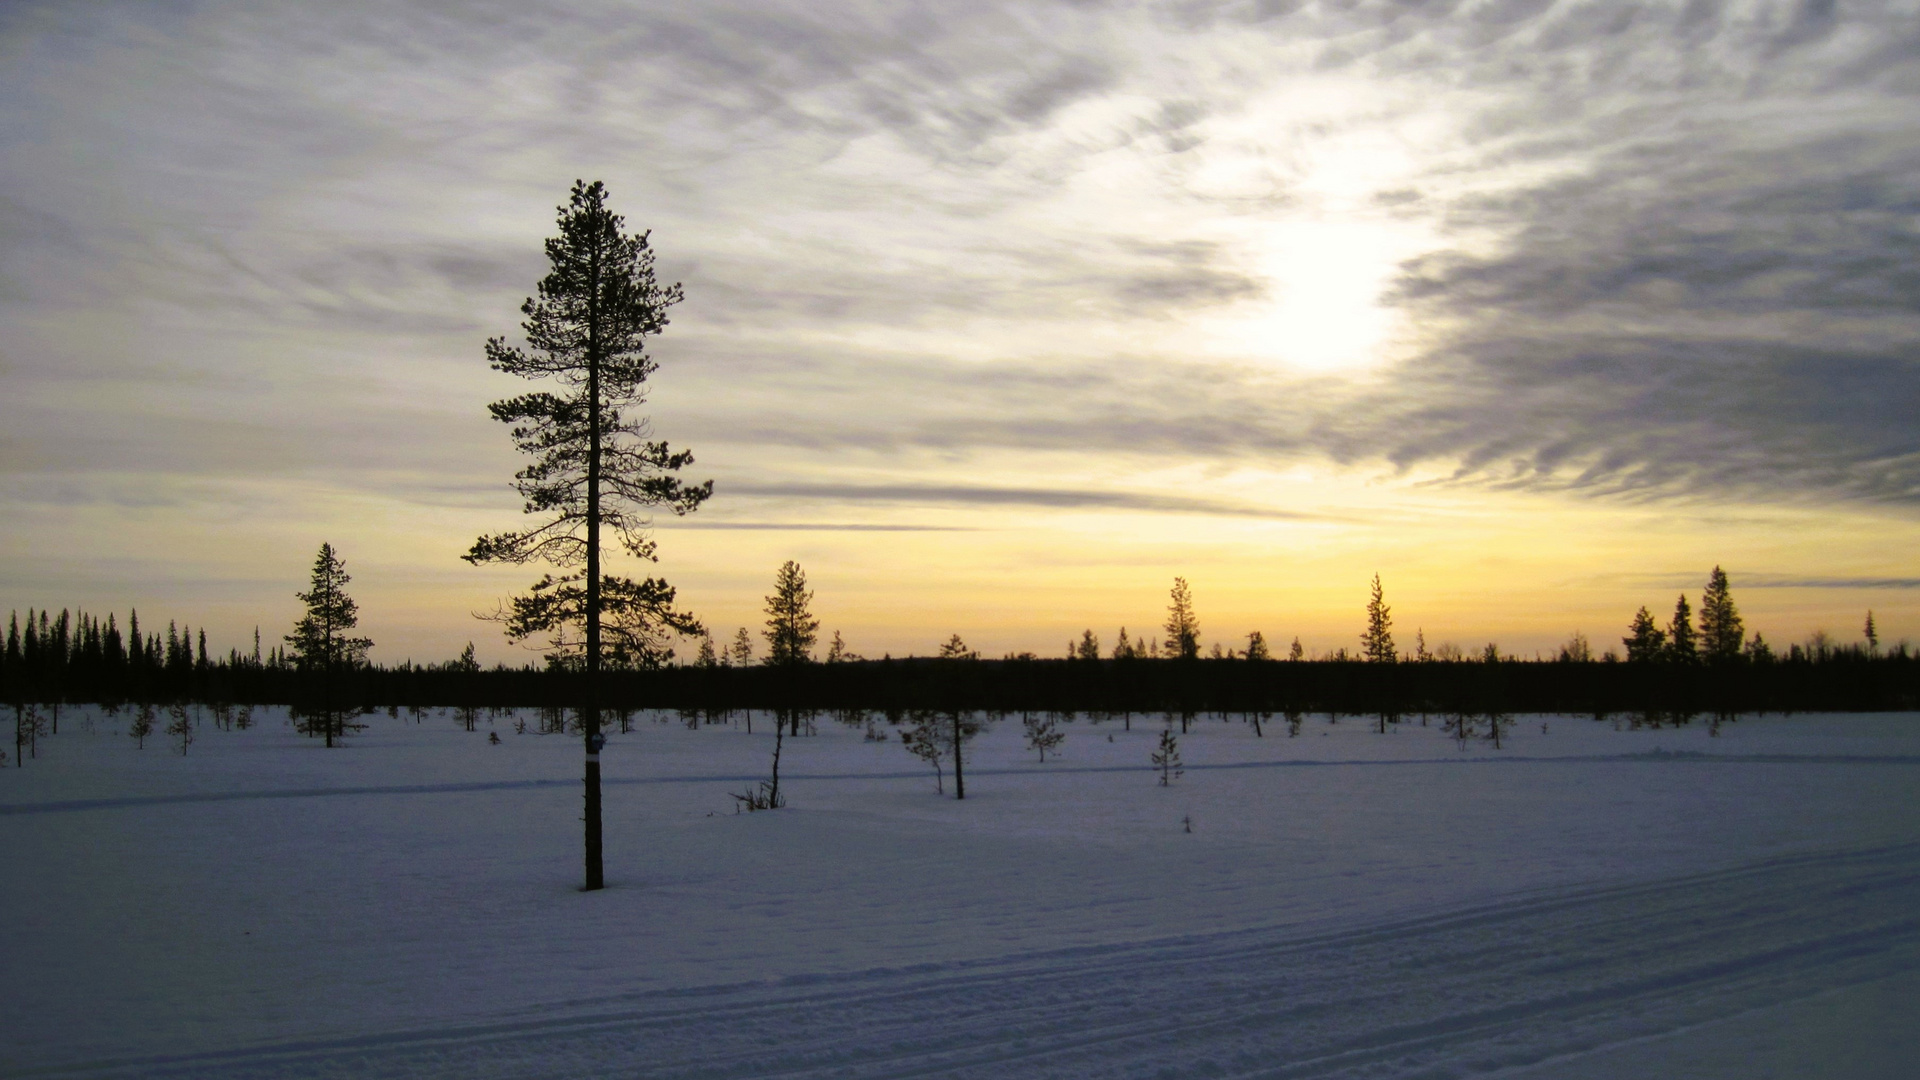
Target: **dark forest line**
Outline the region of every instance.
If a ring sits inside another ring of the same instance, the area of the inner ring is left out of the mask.
[[[1405,660],[1192,658],[1052,659],[912,658],[756,665],[710,665],[602,672],[598,697],[603,708],[722,711],[742,709],[899,712],[911,710],[1044,711],[1084,713],[1336,713],[1394,718],[1423,713],[1659,714],[1673,719],[1769,712],[1920,710],[1920,661],[1902,644],[1882,654],[1857,647],[1794,651],[1785,657],[1637,661],[1556,659]],[[564,666],[483,669],[469,657],[443,664],[383,666],[359,663],[324,678],[274,652],[209,656],[203,633],[140,634],[136,618],[123,638],[114,619],[30,616],[24,633],[12,627],[0,663],[0,700],[10,705],[199,703],[369,710],[384,707],[575,708],[585,699],[583,675]]]

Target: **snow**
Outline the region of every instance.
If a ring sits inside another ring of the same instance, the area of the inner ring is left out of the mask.
[[[467,733],[445,716],[385,718],[332,752],[294,734],[277,711],[250,732],[203,729],[184,758],[159,736],[138,751],[117,719],[67,709],[37,758],[0,779],[0,958],[11,1006],[0,1012],[0,1075],[117,1077],[938,1076],[1795,1076],[1904,1077],[1919,1048],[1909,1020],[1920,996],[1920,717],[1910,714],[1747,718],[1721,729],[1626,730],[1573,717],[1521,717],[1504,749],[1457,743],[1415,719],[1382,736],[1361,717],[1309,717],[1299,737],[1203,718],[1179,741],[1186,774],[1164,789],[1147,765],[1162,721],[1069,723],[1061,758],[1035,762],[1016,720],[991,727],[970,753],[965,802],[937,795],[931,771],[901,747],[821,719],[817,736],[787,739],[781,774],[787,809],[741,816],[729,796],[766,777],[771,725],[687,727],[646,718],[605,752],[608,890],[579,893],[579,740],[514,733],[511,716]]]

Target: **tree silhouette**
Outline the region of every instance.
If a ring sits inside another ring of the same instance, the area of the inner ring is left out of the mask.
[[[1098,661],[1100,657],[1100,645],[1098,636],[1089,628],[1084,630],[1080,639],[1073,647],[1071,655],[1073,659],[1092,661]]]
[[[1696,634],[1693,626],[1691,610],[1684,593],[1678,596],[1674,613],[1666,631],[1667,641],[1665,657],[1674,663],[1689,664],[1697,662],[1699,655]]]
[[[766,665],[778,667],[787,667],[810,662],[812,649],[816,641],[819,622],[809,611],[813,593],[808,589],[805,574],[795,561],[787,560],[777,571],[774,593],[766,597],[764,610],[767,616],[765,635],[769,648]]]
[[[1028,712],[1023,717],[1023,726],[1026,737],[1026,745],[1029,750],[1037,751],[1039,763],[1045,763],[1047,752],[1056,751],[1065,738],[1065,733],[1059,729],[1057,717],[1051,712]]]
[[[943,763],[948,749],[943,737],[943,727],[940,714],[932,710],[914,710],[910,718],[912,723],[901,733],[902,743],[910,753],[928,763],[935,771],[937,792],[944,795],[944,778]]]
[[[1715,662],[1731,661],[1740,658],[1745,636],[1742,620],[1732,599],[1727,575],[1719,566],[1715,566],[1701,599],[1699,614],[1699,649],[1706,659]]]
[[[1248,636],[1248,645],[1244,657],[1250,661],[1266,661],[1272,658],[1267,644],[1261,631],[1256,630],[1250,632]]]
[[[1371,598],[1367,606],[1368,626],[1362,638],[1364,659],[1378,663],[1391,663],[1396,661],[1397,655],[1391,632],[1392,623],[1389,606],[1384,602],[1381,580],[1376,572],[1371,583]]]
[[[957,632],[950,636],[949,640],[941,645],[938,656],[942,659],[955,660],[978,660],[980,655],[977,651],[970,649]]]
[[[847,663],[863,661],[864,657],[848,648],[843,639],[841,632],[836,630],[832,637],[826,659],[827,663]]]
[[[1660,658],[1665,655],[1666,633],[1658,627],[1653,616],[1645,606],[1640,606],[1629,627],[1629,635],[1621,640],[1627,651],[1627,659],[1631,662],[1649,662]]]
[[[675,590],[660,578],[637,580],[603,574],[602,528],[612,529],[629,553],[648,562],[656,558],[645,511],[659,506],[684,515],[711,496],[712,482],[684,485],[674,473],[693,462],[692,454],[650,439],[646,420],[625,414],[645,402],[647,379],[657,368],[646,352],[646,339],[666,329],[668,308],[682,299],[681,286],[658,283],[648,234],[626,235],[623,218],[607,209],[605,185],[575,181],[568,204],[557,209],[559,234],[544,243],[551,270],[522,307],[526,351],[493,337],[486,345],[490,367],[507,374],[556,380],[562,393],[528,393],[489,405],[493,418],[510,425],[515,447],[535,460],[515,475],[526,513],[547,518],[534,529],[480,537],[465,557],[470,563],[544,561],[568,571],[557,578],[550,573],[500,615],[511,639],[548,634],[555,664],[577,663],[585,672],[580,708],[587,755],[585,784],[586,889],[603,888],[598,751],[601,743],[598,677],[607,659],[620,666],[651,667],[670,659],[669,634],[698,635],[702,628],[690,614],[674,610]]]
[[[137,739],[137,749],[144,749],[144,739],[153,733],[155,716],[152,704],[142,704],[135,711],[128,729],[128,735]]]
[[[1159,773],[1159,786],[1170,786],[1172,780],[1180,777],[1184,772],[1179,752],[1177,739],[1170,727],[1162,730],[1157,748],[1149,755],[1153,766]]]
[[[194,726],[187,707],[183,704],[176,703],[170,707],[169,713],[171,720],[165,730],[166,734],[175,737],[178,741],[181,754],[185,756],[194,738]]]
[[[1167,654],[1184,660],[1198,659],[1199,654],[1199,626],[1193,608],[1189,585],[1183,577],[1176,577],[1170,593],[1170,600],[1165,630],[1166,636],[1165,647]]]
[[[347,634],[357,627],[357,605],[344,590],[351,579],[330,543],[323,542],[316,557],[308,591],[295,594],[306,606],[306,613],[296,622],[293,632],[284,638],[296,669],[320,683],[318,724],[330,749],[344,728],[344,715],[334,706],[335,684],[340,673],[362,663],[373,642]]]

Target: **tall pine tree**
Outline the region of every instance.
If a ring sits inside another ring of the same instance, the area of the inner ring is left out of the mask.
[[[694,458],[651,439],[647,421],[630,413],[646,401],[647,378],[656,370],[645,343],[668,326],[667,310],[682,299],[682,287],[658,282],[648,233],[626,234],[623,218],[607,208],[604,184],[577,182],[557,217],[559,235],[545,242],[550,271],[522,307],[526,350],[495,337],[486,344],[487,357],[494,370],[531,379],[553,379],[560,393],[531,393],[492,403],[490,414],[510,427],[516,448],[534,459],[516,475],[525,513],[546,518],[532,529],[480,537],[464,558],[473,563],[543,561],[564,569],[559,578],[549,573],[501,614],[510,639],[547,635],[554,663],[583,669],[583,695],[579,705],[585,741],[585,888],[603,888],[599,759],[601,745],[599,676],[605,663],[650,668],[671,657],[670,634],[698,636],[703,630],[691,614],[674,609],[675,589],[660,578],[635,579],[605,574],[602,530],[610,528],[631,555],[646,562],[656,559],[647,512],[656,506],[685,515],[710,497],[713,483],[685,484],[675,474]]]

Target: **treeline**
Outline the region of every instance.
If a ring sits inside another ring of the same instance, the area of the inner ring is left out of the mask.
[[[1420,714],[1539,712],[1642,716],[1670,720],[1764,712],[1920,710],[1920,661],[1902,644],[1883,653],[1855,647],[1799,649],[1766,660],[1742,655],[1683,664],[1666,660],[1515,659],[1492,652],[1477,660],[1267,660],[1194,658],[1042,659],[913,658],[771,665],[707,665],[602,672],[598,699],[605,710],[867,710],[885,714],[921,709],[1178,715],[1326,713],[1374,717],[1384,724]],[[469,654],[447,664],[382,666],[357,663],[326,675],[288,661],[278,651],[209,655],[203,636],[176,629],[141,637],[131,616],[123,638],[115,621],[63,613],[12,620],[0,673],[0,699],[13,707],[135,703],[272,704],[314,709],[324,695],[340,707],[573,708],[583,700],[582,673],[561,666],[482,669]]]
[[[52,706],[68,703],[275,701],[273,697],[258,697],[260,690],[293,673],[293,666],[278,648],[262,654],[257,630],[251,654],[230,650],[223,656],[210,655],[204,628],[198,631],[169,622],[164,632],[143,633],[137,611],[130,613],[124,632],[113,613],[103,619],[84,613],[30,611],[23,622],[18,612],[10,614],[4,654],[0,654],[0,699],[10,704],[37,703]]]

